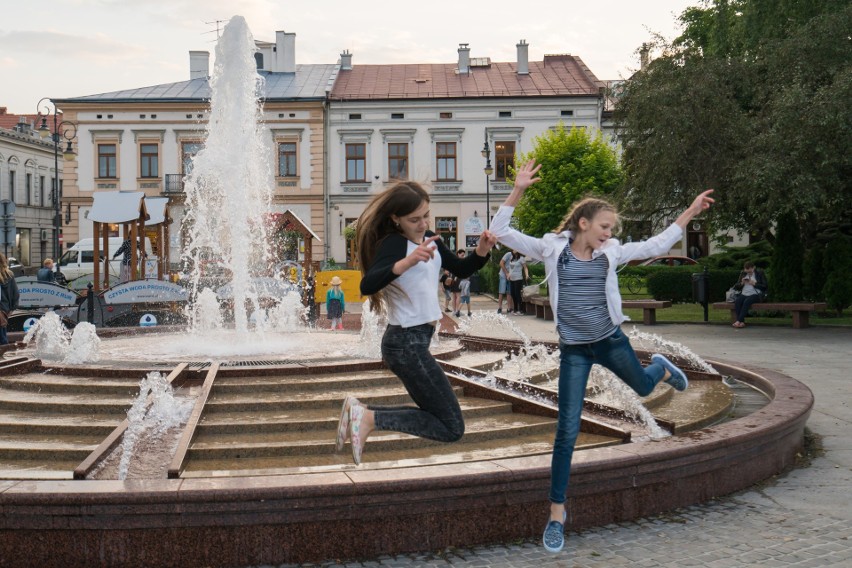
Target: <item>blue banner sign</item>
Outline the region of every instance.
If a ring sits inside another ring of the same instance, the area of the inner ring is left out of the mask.
[[[64,287],[53,283],[45,282],[32,281],[28,279],[16,279],[19,291],[19,307],[26,308],[64,306],[73,306],[77,304],[78,295]]]
[[[186,301],[188,297],[188,292],[186,288],[169,282],[156,280],[138,280],[117,285],[103,293],[103,297],[106,304],[124,304],[148,302],[179,302]]]

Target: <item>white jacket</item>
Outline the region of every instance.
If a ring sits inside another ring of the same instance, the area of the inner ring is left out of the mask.
[[[570,230],[559,233],[549,233],[540,238],[528,236],[510,227],[510,221],[515,207],[503,205],[492,221],[490,229],[502,244],[531,258],[542,261],[545,266],[545,276],[548,286],[550,304],[558,325],[558,314],[557,303],[559,295],[556,267],[559,256],[569,242],[571,235]],[[595,258],[601,254],[606,254],[609,264],[606,281],[606,294],[609,314],[614,324],[619,325],[627,319],[621,311],[621,299],[616,271],[616,267],[632,260],[649,258],[667,253],[682,237],[683,231],[680,226],[673,224],[663,232],[645,241],[622,244],[616,239],[610,239],[600,248],[594,251],[592,257]]]

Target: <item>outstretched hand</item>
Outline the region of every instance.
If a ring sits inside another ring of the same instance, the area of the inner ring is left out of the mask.
[[[485,257],[497,243],[497,237],[493,233],[486,229],[481,235],[476,248],[476,254],[481,257]]]
[[[523,192],[530,186],[541,179],[540,177],[533,177],[538,173],[541,168],[541,164],[536,165],[534,160],[530,160],[522,164],[520,168],[516,170],[515,175],[514,188]]]
[[[696,197],[687,210],[695,216],[700,214],[705,210],[709,209],[714,202],[716,201],[709,195],[715,191],[712,189],[708,189]]]

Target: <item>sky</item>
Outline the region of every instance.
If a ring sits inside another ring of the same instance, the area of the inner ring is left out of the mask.
[[[35,114],[43,97],[67,98],[189,80],[189,50],[210,50],[212,68],[217,32],[232,15],[244,16],[255,40],[275,42],[275,30],[296,33],[296,64],[334,64],[346,48],[353,54],[353,64],[450,63],[457,61],[458,44],[469,43],[471,57],[490,57],[492,61],[516,61],[516,45],[522,38],[528,42],[530,61],[541,61],[545,54],[568,53],[579,56],[600,80],[625,78],[638,68],[638,48],[658,33],[670,40],[679,34],[677,18],[685,8],[699,4],[699,0],[611,0],[604,2],[565,0],[491,1],[430,0],[425,2],[374,0],[358,3],[346,0],[0,0],[0,106],[15,114]]]

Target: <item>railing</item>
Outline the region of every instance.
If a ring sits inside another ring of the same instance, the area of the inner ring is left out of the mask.
[[[164,193],[168,194],[179,193],[184,193],[184,183],[182,174],[165,174],[165,184]]]

